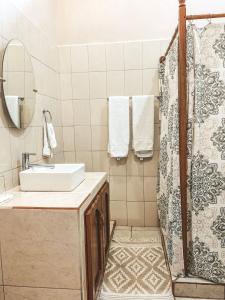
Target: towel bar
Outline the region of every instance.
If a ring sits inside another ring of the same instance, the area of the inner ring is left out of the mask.
[[[133,99],[132,98],[132,96],[129,96],[129,100]],[[109,97],[107,97],[107,101],[109,101]]]
[[[160,96],[156,96],[154,97],[158,100],[160,100]],[[129,96],[129,100],[133,99],[132,98],[132,96]],[[109,101],[109,97],[107,97],[107,101]]]
[[[48,110],[43,110],[43,114],[46,121],[47,123],[47,118],[46,114],[48,114],[50,118],[50,122],[52,122],[52,116],[50,111]]]

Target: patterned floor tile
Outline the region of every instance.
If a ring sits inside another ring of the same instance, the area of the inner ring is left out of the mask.
[[[121,230],[119,229],[118,231],[117,227],[116,227],[113,237],[113,239],[111,240],[118,242],[129,242],[131,239],[131,229],[129,230]]]
[[[118,226],[120,225],[116,226],[116,229],[119,230],[130,230],[131,232],[131,226]]]

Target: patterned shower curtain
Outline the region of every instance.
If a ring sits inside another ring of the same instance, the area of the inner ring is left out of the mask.
[[[161,97],[160,105],[161,119],[160,150],[159,184],[158,199],[159,216],[167,253],[168,261],[169,262],[172,275],[177,276],[183,274],[183,252],[181,218],[181,205],[180,186],[179,163],[179,130],[178,107],[178,39],[175,40],[168,54],[166,61],[160,65]]]
[[[224,24],[210,24],[201,29],[194,25],[190,24],[187,29],[187,89],[188,111],[188,133],[187,137],[188,147],[187,151],[188,159],[188,227],[189,256],[188,266],[190,274],[220,283],[225,283],[225,28]],[[160,159],[160,175],[158,201],[160,222],[166,244],[167,252],[172,274],[176,276],[183,274],[183,264],[181,230],[180,195],[179,182],[179,137],[178,108],[177,41],[176,39],[164,63],[160,66],[161,96],[161,136]]]
[[[195,25],[188,26],[188,54],[187,58],[188,78],[189,121],[188,126],[188,164],[189,168],[188,173],[188,187],[189,209],[191,221],[191,225],[189,229],[189,273],[219,283],[225,283],[225,28],[224,24],[210,24],[199,30]]]

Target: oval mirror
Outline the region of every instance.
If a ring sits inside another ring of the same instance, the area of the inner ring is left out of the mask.
[[[20,128],[26,128],[30,123],[32,119],[34,113],[35,107],[35,102],[36,94],[34,76],[30,55],[21,41],[14,39],[8,43],[4,53],[3,64],[3,88],[4,96],[6,107],[12,122],[15,127]]]

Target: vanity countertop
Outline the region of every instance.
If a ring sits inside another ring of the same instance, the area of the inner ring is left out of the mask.
[[[87,199],[92,200],[95,196],[101,187],[107,179],[107,173],[103,172],[85,172],[86,179],[76,188],[70,192],[24,192],[20,191],[20,185],[6,192],[13,195],[12,199],[0,204],[0,209],[18,208],[19,209],[73,209],[78,210]]]

